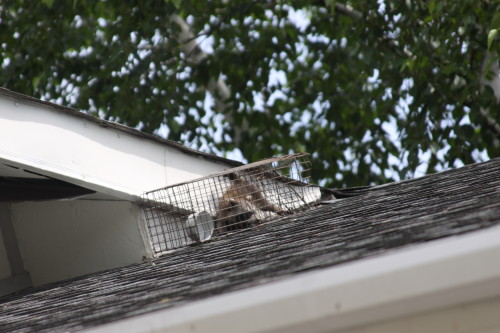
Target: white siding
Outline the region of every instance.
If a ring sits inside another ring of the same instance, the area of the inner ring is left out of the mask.
[[[139,262],[149,253],[145,246],[139,225],[142,220],[142,210],[133,203],[122,201],[103,201],[76,200],[72,201],[56,201],[35,203],[31,202],[12,204],[13,222],[25,268],[30,274],[34,285],[39,285],[106,269]]]

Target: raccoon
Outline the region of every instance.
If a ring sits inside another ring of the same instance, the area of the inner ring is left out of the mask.
[[[215,227],[216,233],[220,233],[247,228],[258,224],[268,217],[274,216],[283,211],[280,207],[268,201],[265,197],[260,189],[255,185],[242,178],[233,172],[229,177],[231,181],[231,185],[218,200],[217,213],[216,212]]]

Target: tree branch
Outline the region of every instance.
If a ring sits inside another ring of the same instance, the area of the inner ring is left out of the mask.
[[[232,104],[227,102],[231,95],[230,89],[220,75],[218,78],[210,78],[209,82],[205,85],[207,90],[214,99],[215,103],[215,111],[224,114],[227,121],[232,125],[234,132],[234,142],[236,146],[240,145],[242,134],[249,129],[248,121],[245,119],[240,127],[234,125],[234,116],[229,112],[224,112],[233,107]],[[170,21],[175,23],[180,27],[180,31],[176,38],[177,42],[181,45],[183,53],[186,54],[187,61],[194,65],[198,65],[202,61],[208,56],[201,48],[196,41],[196,37],[184,19],[175,14],[170,16]]]
[[[348,16],[356,20],[362,18],[362,13],[356,10],[352,7],[351,6],[339,3],[335,3],[334,6],[335,11],[343,15]]]

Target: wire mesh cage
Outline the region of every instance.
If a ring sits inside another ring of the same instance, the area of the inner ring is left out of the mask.
[[[267,159],[187,182],[173,185],[148,192],[143,195],[143,203],[145,208],[147,225],[155,254],[160,254],[165,251],[203,241],[235,231],[255,226],[283,215],[289,214],[302,209],[318,201],[321,195],[319,188],[310,184],[310,162],[308,153],[300,153]]]

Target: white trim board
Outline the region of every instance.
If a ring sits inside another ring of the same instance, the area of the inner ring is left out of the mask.
[[[210,159],[201,153],[197,156],[194,151],[190,154],[169,145],[121,130],[112,126],[106,126],[106,122],[100,123],[90,116],[78,117],[72,112],[64,112],[44,103],[4,95],[0,93],[0,163],[17,167],[62,180],[100,192],[116,196],[128,200],[134,200],[146,191],[216,173],[233,166],[233,161],[214,158]]]
[[[433,310],[484,300],[500,296],[500,226],[410,247],[383,255],[316,271],[300,274],[290,278],[180,306],[123,320],[87,330],[87,332],[218,332],[336,332]]]

